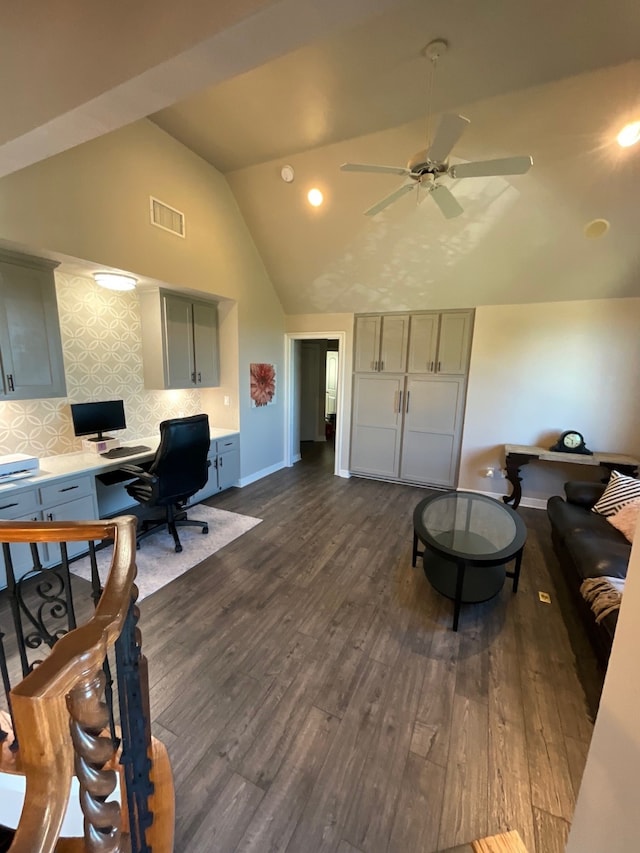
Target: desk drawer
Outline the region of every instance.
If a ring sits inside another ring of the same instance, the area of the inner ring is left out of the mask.
[[[234,450],[239,450],[239,435],[232,435],[223,439],[218,439],[216,443],[217,447],[217,453],[219,454]]]
[[[87,495],[91,495],[93,491],[93,482],[91,476],[80,476],[56,482],[40,488],[40,499],[43,507],[52,506],[76,499]]]
[[[38,506],[36,490],[32,489],[13,494],[7,493],[0,495],[0,519],[16,519],[22,516],[27,515],[37,510]]]

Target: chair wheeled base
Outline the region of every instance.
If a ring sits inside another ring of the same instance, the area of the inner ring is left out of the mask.
[[[178,534],[177,526],[197,526],[202,528],[202,534],[208,534],[209,530],[208,523],[194,519],[188,518],[186,510],[178,505],[168,505],[166,514],[161,517],[142,520],[138,531],[136,535],[136,546],[139,547],[140,541],[157,530],[160,527],[166,526],[173,537],[175,545],[175,551],[179,553],[183,550]]]

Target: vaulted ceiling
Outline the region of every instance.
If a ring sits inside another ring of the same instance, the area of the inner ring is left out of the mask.
[[[39,98],[29,108],[42,111],[41,124],[25,113],[15,127],[1,125],[0,170],[14,168],[145,115],[225,174],[287,313],[408,309],[640,295],[635,203],[640,190],[640,150],[619,148],[614,135],[625,121],[640,118],[640,4],[631,0],[612,0],[605,6],[594,0],[419,0],[248,0],[215,4],[224,13],[214,22],[194,0],[195,16],[172,17],[171,4],[162,2],[142,58],[131,59],[136,40],[124,41],[120,50],[129,56],[113,79],[101,70],[92,93],[79,91],[90,79],[75,82],[76,99],[57,104],[60,114],[51,116],[51,99]],[[353,161],[401,165],[426,143],[426,115],[460,111],[472,121],[453,153],[462,161],[531,153],[535,164],[527,176],[446,181],[466,211],[459,218],[446,221],[430,198],[417,205],[413,192],[372,219],[361,213],[400,184],[398,176],[341,173],[339,163]],[[446,38],[450,48],[438,64],[431,94],[428,87],[430,65],[420,52],[434,38]],[[584,237],[584,224],[601,216],[612,226],[600,240]],[[324,191],[325,203],[316,210],[307,205],[306,192],[313,185]],[[285,184],[279,173],[285,162],[295,169],[295,181]],[[86,53],[91,43],[78,41],[78,17],[73,37]],[[144,40],[141,17],[133,31]],[[106,23],[90,19],[94,32]]]

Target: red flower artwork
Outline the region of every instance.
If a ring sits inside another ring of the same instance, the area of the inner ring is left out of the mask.
[[[274,365],[265,363],[252,363],[250,366],[250,393],[254,406],[261,407],[273,402],[276,388],[276,374]]]

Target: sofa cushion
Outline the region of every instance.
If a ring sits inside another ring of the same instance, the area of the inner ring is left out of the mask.
[[[582,506],[567,502],[559,496],[554,496],[549,499],[547,506],[547,512],[555,532],[563,542],[569,536],[584,531],[590,531],[596,533],[605,542],[619,543],[626,544],[625,537],[608,522],[605,517],[591,512]]]
[[[613,515],[621,507],[635,500],[640,499],[640,480],[623,475],[614,470],[611,474],[609,481],[602,496],[593,507],[592,512],[600,514],[604,516]]]
[[[564,484],[565,494],[569,502],[587,509],[591,509],[602,496],[605,490],[606,485],[602,483],[579,481],[569,481]]]
[[[604,541],[599,534],[589,531],[581,531],[575,533],[565,540],[565,546],[572,559],[578,574],[581,579],[610,576],[620,578],[626,577],[631,547],[621,536],[621,541]]]

